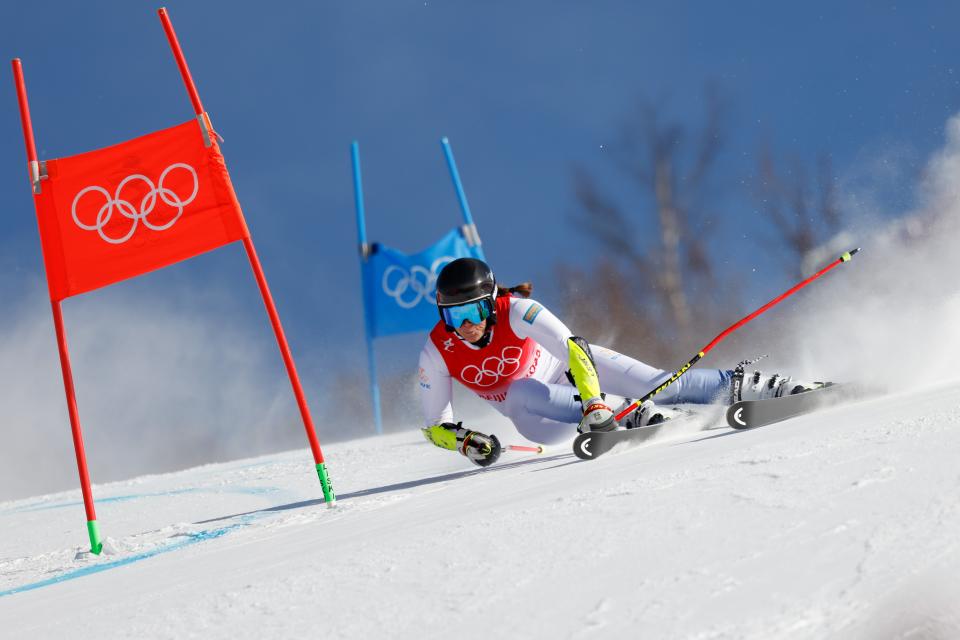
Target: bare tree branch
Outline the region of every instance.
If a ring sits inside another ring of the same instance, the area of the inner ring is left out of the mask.
[[[806,258],[840,229],[843,216],[837,204],[833,174],[829,158],[821,154],[816,163],[816,178],[812,183],[802,162],[797,158],[793,158],[788,169],[782,174],[778,171],[769,145],[765,145],[758,157],[759,180],[755,184],[754,193],[762,208],[763,214],[770,222],[781,242],[790,251],[783,261],[792,275],[802,275],[801,270]]]
[[[691,292],[705,289],[697,285],[711,282],[714,270],[708,247],[709,236],[703,232],[710,222],[702,207],[707,183],[722,147],[723,112],[718,92],[707,90],[704,101],[704,125],[696,130],[684,124],[663,118],[664,108],[647,100],[638,104],[633,120],[624,126],[619,141],[612,146],[611,161],[640,197],[640,205],[620,206],[615,198],[603,192],[589,172],[581,168],[574,172],[574,186],[579,208],[575,221],[586,226],[609,259],[591,272],[577,271],[576,287],[593,277],[609,296],[611,288],[624,294],[607,302],[607,312],[616,308],[616,319],[635,330],[618,332],[618,341],[628,341],[623,335],[636,333],[638,319],[651,323],[655,336],[645,339],[644,348],[669,353],[680,339],[697,330],[693,322],[708,322],[707,318],[692,312],[689,297]],[[620,324],[608,315],[597,318],[582,310],[578,316],[596,330],[607,330]],[[627,232],[641,228],[643,233]]]

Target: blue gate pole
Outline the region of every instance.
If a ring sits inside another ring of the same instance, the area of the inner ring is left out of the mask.
[[[467,238],[468,242],[476,248],[480,258],[485,260],[484,254],[481,242],[472,217],[465,193],[453,155],[451,146],[447,137],[441,138],[441,144],[449,171],[451,176],[463,216],[465,224],[468,229],[468,233],[473,234],[472,239],[468,234]]]
[[[361,263],[361,282],[364,305],[366,342],[368,355],[368,363],[371,397],[376,433],[382,435],[382,421],[380,397],[380,392],[377,378],[371,316],[372,310],[369,287],[365,275],[365,266],[370,254],[370,246],[367,242],[365,223],[365,215],[359,157],[359,146],[355,140],[351,145],[352,170],[353,174],[356,215]]]

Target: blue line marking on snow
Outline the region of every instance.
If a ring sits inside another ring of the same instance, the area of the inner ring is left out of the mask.
[[[178,538],[183,535],[186,539],[161,548],[112,561],[94,565],[66,572],[52,578],[19,586],[8,590],[0,591],[0,597],[37,589],[131,564],[145,559],[180,549],[193,544],[221,537],[245,525],[254,518],[245,518],[243,522],[219,528],[192,533],[178,534]]]
[[[125,502],[143,498],[156,497],[171,496],[197,492],[197,489],[182,489],[167,492],[132,494],[99,498],[95,499],[97,504],[104,504],[118,502]],[[9,512],[30,512],[66,508],[83,505],[83,501],[66,502],[26,506],[10,510]]]

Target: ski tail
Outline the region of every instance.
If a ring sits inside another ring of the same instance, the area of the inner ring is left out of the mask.
[[[739,401],[731,405],[726,412],[726,419],[729,426],[736,429],[745,430],[780,422],[787,419],[871,394],[871,390],[862,385],[851,383],[827,383],[822,387],[783,397],[758,400]]]

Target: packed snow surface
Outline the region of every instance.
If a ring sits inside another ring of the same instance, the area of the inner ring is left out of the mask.
[[[99,519],[108,552],[98,557],[85,553],[84,512],[78,491],[1,503],[0,517],[5,543],[0,554],[0,635],[4,638],[251,638],[274,637],[371,638],[960,638],[960,383],[867,399],[751,431],[678,429],[642,446],[583,463],[562,446],[540,455],[508,453],[491,469],[473,468],[464,457],[432,447],[416,431],[331,445],[324,450],[340,501],[327,509],[306,450],[95,486]],[[522,444],[504,423],[489,423],[488,429]]]

